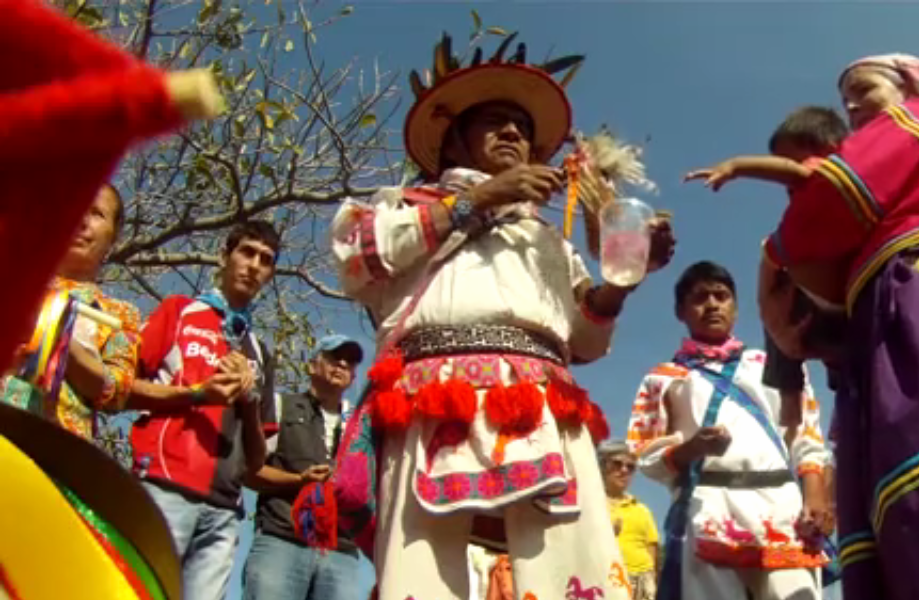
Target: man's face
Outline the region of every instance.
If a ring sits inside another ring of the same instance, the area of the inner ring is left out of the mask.
[[[308,371],[314,382],[342,391],[348,388],[353,381],[356,369],[357,363],[351,355],[343,349],[330,352],[322,352],[310,363]]]
[[[627,490],[630,484],[637,466],[635,457],[627,453],[621,453],[605,457],[602,462],[601,466],[606,489],[621,492]]]
[[[224,256],[225,263],[222,272],[222,291],[227,298],[240,304],[248,304],[258,293],[265,284],[269,281],[275,270],[275,253],[272,248],[260,240],[249,238],[243,238],[233,249],[229,254]]]
[[[737,310],[734,295],[728,286],[720,282],[708,281],[701,281],[692,288],[688,295],[684,297],[678,310],[678,315],[681,321],[685,323],[693,339],[713,344],[722,343],[730,337],[736,320]]]
[[[495,175],[518,165],[528,163],[531,156],[531,145],[534,133],[531,117],[514,104],[495,102],[485,104],[472,109],[472,113],[464,117],[461,136],[474,168],[490,174]]]

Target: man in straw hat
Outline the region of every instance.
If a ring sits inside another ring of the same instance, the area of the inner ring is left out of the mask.
[[[407,152],[431,183],[418,189],[384,188],[368,203],[345,201],[333,223],[333,248],[345,292],[366,306],[379,327],[377,361],[370,371],[371,390],[345,433],[334,479],[339,518],[350,522],[376,561],[380,600],[467,598],[466,544],[471,540],[510,554],[517,599],[628,598],[621,556],[611,527],[593,443],[609,433],[601,411],[573,381],[567,365],[594,361],[607,354],[615,321],[630,289],[593,284],[583,262],[571,244],[536,212],[564,185],[563,171],[546,165],[569,136],[573,115],[563,87],[584,57],[566,57],[538,66],[527,65],[522,43],[507,61],[503,57],[514,36],[510,36],[489,61],[477,50],[469,66],[459,65],[446,34],[436,50],[432,82],[427,88],[415,72],[410,79],[417,98],[404,126]],[[668,263],[675,242],[666,223],[652,224],[651,270]],[[561,85],[552,74],[569,71]]]

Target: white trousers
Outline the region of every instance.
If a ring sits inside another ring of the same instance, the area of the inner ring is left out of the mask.
[[[616,600],[629,600],[627,579],[611,523],[593,444],[585,428],[575,432],[567,431],[561,434],[567,464],[572,465],[577,479],[580,513],[575,519],[549,515],[538,509],[527,498],[502,508],[514,578],[516,600],[560,600],[566,598]],[[463,511],[437,516],[421,508],[411,488],[415,467],[415,449],[420,429],[415,422],[404,435],[388,434],[383,450],[375,559],[380,600],[467,600],[469,596],[469,578],[466,552],[473,516],[473,512]]]

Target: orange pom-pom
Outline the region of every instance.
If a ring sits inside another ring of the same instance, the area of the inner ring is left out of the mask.
[[[373,383],[378,390],[391,390],[402,376],[404,369],[404,364],[401,355],[394,355],[383,359],[375,363],[368,372],[368,377]]]
[[[470,383],[460,380],[450,380],[443,384],[445,409],[447,419],[469,424],[473,421],[477,408],[477,400],[475,388]]]
[[[373,400],[373,412],[372,417],[374,427],[389,429],[404,429],[408,427],[412,414],[412,404],[402,390],[389,390],[375,393]]]

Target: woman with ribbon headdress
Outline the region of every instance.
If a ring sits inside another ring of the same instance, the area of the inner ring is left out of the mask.
[[[6,294],[0,317],[0,373],[8,372],[15,349],[20,348],[17,372],[25,378],[8,377],[0,386],[0,400],[40,413],[83,438],[92,437],[95,409],[116,410],[123,406],[133,381],[136,360],[135,339],[140,314],[133,306],[107,297],[95,283],[98,270],[112,245],[123,220],[124,210],[118,191],[104,183],[123,152],[134,142],[170,131],[193,119],[216,117],[223,102],[211,75],[202,70],[165,74],[99,38],[41,2],[0,2],[0,60],[6,61],[0,77],[0,156],[8,175],[0,179],[0,277],[17,285]],[[28,264],[15,259],[26,256]]]
[[[837,399],[834,425],[837,448],[840,558],[846,599],[879,599],[904,600],[919,597],[919,582],[910,571],[919,561],[919,550],[913,533],[919,525],[919,399],[919,271],[919,185],[915,179],[919,168],[919,58],[901,54],[866,57],[847,66],[839,80],[839,88],[854,131],[836,154],[821,162],[795,190],[778,230],[767,240],[760,280],[761,311],[765,325],[785,353],[807,359],[799,339],[809,323],[788,324],[792,292],[774,285],[779,268],[786,268],[798,285],[813,290],[827,280],[824,265],[846,263],[845,285],[830,291],[826,300],[844,303],[849,316],[844,377]]]
[[[350,423],[339,448],[333,494],[307,487],[294,509],[294,519],[312,544],[327,545],[338,524],[357,531],[355,539],[375,555],[380,600],[436,600],[468,597],[466,546],[471,541],[509,553],[517,598],[625,599],[628,587],[609,574],[623,563],[609,520],[593,442],[609,434],[601,411],[574,382],[568,366],[596,360],[607,354],[615,322],[630,289],[592,283],[584,263],[570,242],[537,212],[565,183],[565,171],[547,165],[569,136],[573,119],[564,86],[584,57],[564,57],[536,66],[528,65],[523,43],[504,58],[515,36],[509,36],[490,60],[477,49],[469,66],[461,66],[445,35],[435,51],[433,78],[426,87],[417,72],[410,76],[417,99],[404,124],[407,153],[425,174],[429,184],[417,189],[386,188],[368,203],[346,200],[333,221],[333,251],[345,292],[368,307],[379,328],[377,362],[370,370],[371,390]],[[651,270],[666,264],[675,245],[668,224],[655,223],[652,227]],[[551,75],[569,71],[560,84]]]
[[[41,302],[57,266],[71,244],[72,236],[123,153],[135,142],[171,131],[192,120],[217,116],[223,103],[211,74],[203,69],[165,74],[92,34],[39,0],[0,0],[0,116],[0,160],[4,167],[4,177],[0,178],[0,273],[0,279],[16,284],[4,297],[4,310],[0,312],[0,373],[9,369],[15,349],[30,333],[34,322],[27,318]]]
[[[80,437],[93,439],[96,410],[114,411],[123,408],[133,383],[137,359],[137,334],[140,314],[134,305],[108,297],[96,283],[98,272],[111,248],[124,220],[124,208],[120,195],[112,185],[106,185],[99,192],[85,216],[52,281],[33,336],[36,344],[29,343],[21,360],[20,376],[7,376],[2,383],[2,401],[44,416]],[[97,309],[111,318],[102,321],[77,313],[71,301]]]

